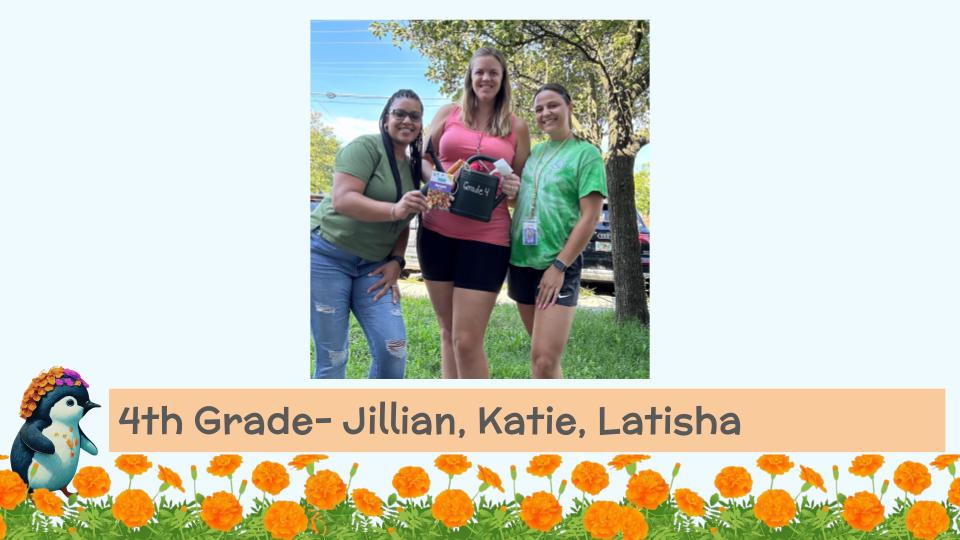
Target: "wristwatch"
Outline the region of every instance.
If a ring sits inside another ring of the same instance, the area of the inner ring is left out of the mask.
[[[552,262],[552,266],[558,270],[562,273],[566,271],[567,267],[568,266],[561,261],[562,260],[556,259]]]
[[[402,271],[405,267],[405,258],[400,255],[391,255],[386,258],[386,261],[397,261]]]

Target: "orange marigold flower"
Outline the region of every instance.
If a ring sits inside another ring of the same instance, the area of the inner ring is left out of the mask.
[[[98,498],[108,493],[111,485],[111,481],[107,472],[100,467],[92,466],[87,466],[78,470],[73,479],[72,484],[80,497],[87,498]]]
[[[308,502],[313,505],[322,510],[329,510],[334,508],[346,499],[346,486],[338,474],[329,470],[321,470],[306,480],[305,489],[305,494]]]
[[[143,454],[126,454],[116,457],[115,464],[117,468],[129,475],[138,475],[143,473],[150,469],[153,465]]]
[[[437,457],[434,462],[437,468],[449,475],[458,475],[468,470],[473,465],[464,455],[458,454],[442,454]]]
[[[474,511],[474,507],[470,498],[464,491],[457,489],[450,489],[442,491],[435,499],[431,510],[433,517],[449,528],[453,528],[463,526],[473,517]]]
[[[796,505],[793,499],[786,491],[778,489],[772,489],[764,492],[757,498],[754,509],[755,514],[758,519],[764,522],[767,526],[772,528],[785,526],[796,516],[797,510]]]
[[[407,498],[414,498],[422,496],[428,492],[430,485],[430,480],[428,475],[425,470],[420,467],[414,466],[404,466],[393,477],[392,484],[400,497]]]
[[[46,489],[41,488],[33,491],[32,500],[39,511],[48,516],[54,517],[63,516],[63,511],[61,499]]]
[[[781,454],[763,454],[757,460],[757,465],[759,468],[772,475],[779,475],[788,472],[795,465],[790,460],[788,456]]]
[[[669,487],[661,475],[655,471],[651,470],[644,470],[638,472],[629,479],[626,496],[629,501],[640,507],[651,510],[655,509],[667,499],[669,494]]]
[[[607,464],[617,470],[621,470],[631,464],[644,460],[649,459],[650,455],[636,454],[621,454],[616,456]]]
[[[503,493],[504,489],[499,475],[492,470],[488,468],[478,465],[478,474],[477,478],[482,482],[487,484]]]
[[[607,501],[598,501],[591,504],[583,514],[583,519],[584,529],[591,534],[591,538],[608,540],[613,538],[623,530],[624,516],[623,510],[618,503]]]
[[[181,477],[173,470],[162,466],[158,466],[159,470],[158,479],[172,487],[182,492],[186,492],[183,486]]]
[[[360,488],[354,490],[351,494],[352,498],[357,509],[362,513],[368,516],[375,517],[383,515],[382,500],[376,494],[369,490]]]
[[[623,540],[642,540],[646,538],[649,530],[646,520],[640,511],[631,507],[623,507]]]
[[[855,458],[848,470],[852,474],[862,477],[869,477],[875,474],[884,463],[884,458],[882,455],[870,454],[863,454]]]
[[[0,461],[9,459],[9,456],[5,455],[0,455]]]
[[[224,454],[213,457],[206,471],[214,476],[223,477],[229,477],[239,468],[242,463],[242,457],[234,454]]]
[[[543,491],[539,491],[529,496],[523,498],[520,504],[520,517],[530,528],[544,532],[548,532],[562,520],[562,508],[556,498],[551,494]]]
[[[906,528],[917,538],[923,540],[932,540],[949,528],[950,524],[950,519],[945,509],[941,504],[930,501],[918,501],[906,512]]]
[[[274,539],[283,540],[291,540],[296,536],[306,530],[308,522],[305,510],[299,504],[289,501],[276,501],[265,512],[263,520],[265,529],[271,534]]]
[[[18,474],[10,470],[2,470],[0,473],[0,507],[11,511],[26,499],[28,491],[28,486],[23,481]]]
[[[542,454],[533,457],[529,463],[526,471],[534,476],[545,477],[552,475],[560,465],[562,461],[561,456],[553,454]]]
[[[901,489],[914,495],[918,495],[931,485],[932,481],[930,473],[927,467],[920,463],[909,461],[905,461],[895,470],[893,479],[895,484]]]
[[[230,493],[223,491],[219,491],[210,496],[205,498],[201,504],[201,510],[200,515],[203,520],[210,528],[224,532],[229,532],[241,522],[243,517],[243,509],[236,497]]]
[[[752,478],[747,469],[737,466],[729,466],[722,469],[715,478],[714,484],[721,495],[726,498],[737,498],[749,494],[752,489]]]
[[[945,454],[939,456],[933,461],[929,464],[935,467],[939,470],[943,470],[947,468],[951,465],[955,463],[960,458],[960,454]]]
[[[598,463],[587,461],[583,461],[576,466],[572,472],[571,477],[572,483],[579,489],[584,492],[595,496],[601,491],[609,485],[609,476],[604,467]]]
[[[801,472],[800,476],[801,480],[822,491],[826,492],[824,481],[821,475],[812,469],[801,465]]]
[[[954,479],[950,485],[948,492],[948,501],[952,504],[956,506],[960,506],[960,478],[956,478],[958,479]]]
[[[292,461],[287,464],[298,470],[302,470],[309,465],[321,460],[327,459],[328,455],[318,454],[302,454],[294,457]]]
[[[270,494],[276,496],[284,489],[290,485],[290,477],[285,467],[281,464],[269,461],[262,461],[254,470],[252,474],[252,481],[256,487],[262,491]]]
[[[7,526],[2,516],[0,516],[0,540],[2,540],[6,535],[7,530]]]
[[[147,524],[153,517],[155,512],[155,508],[152,500],[148,494],[142,490],[136,489],[131,490],[129,489],[120,493],[114,501],[112,509],[113,516],[119,521],[129,528],[141,527]]]
[[[689,516],[693,517],[697,517],[705,515],[705,501],[697,494],[690,489],[680,488],[675,491],[674,496],[677,505],[680,510]]]
[[[846,498],[843,504],[843,510],[842,514],[845,521],[853,528],[858,530],[867,532],[871,531],[884,520],[884,508],[881,502],[873,493],[865,491],[861,491],[852,496]]]

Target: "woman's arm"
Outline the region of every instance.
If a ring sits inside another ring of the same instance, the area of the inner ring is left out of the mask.
[[[372,293],[375,289],[380,289],[375,295],[373,299],[374,302],[378,301],[381,297],[389,291],[392,291],[392,302],[397,303],[399,299],[399,290],[394,287],[402,271],[399,262],[392,260],[385,263],[370,273],[369,276],[382,275],[381,279],[367,289],[367,294]],[[395,243],[391,252],[392,256],[403,256],[405,252],[409,236],[409,227],[405,227],[400,233]]]
[[[580,199],[580,216],[565,244],[563,249],[557,257],[563,263],[568,266],[580,255],[590,240],[596,228],[602,208],[603,196],[600,192],[593,192]]]
[[[512,166],[514,172],[518,177],[522,177],[522,172],[526,162],[529,157],[531,150],[531,146],[529,129],[525,121],[517,116],[517,123],[516,144],[515,153]]]
[[[337,172],[334,176],[332,195],[332,201],[333,209],[338,213],[360,221],[379,222],[399,221],[405,219],[410,215],[426,210],[427,206],[425,198],[419,191],[415,190],[405,193],[401,199],[395,203],[374,200],[364,195],[365,182],[359,178],[345,173]]]
[[[439,155],[439,142],[443,133],[445,123],[449,115],[454,108],[454,104],[448,104],[441,107],[433,118],[424,138],[424,149],[423,153],[424,163],[433,162],[432,157],[425,151],[433,140],[433,150]],[[437,169],[436,164],[433,164],[435,169]],[[427,175],[425,178],[429,178]]]
[[[570,266],[582,252],[591,238],[594,231],[602,209],[603,195],[598,192],[593,192],[580,199],[580,217],[574,227],[563,248],[557,257],[565,266]],[[541,280],[537,300],[537,306],[541,309],[546,309],[555,303],[563,282],[564,274],[552,265],[545,270]]]

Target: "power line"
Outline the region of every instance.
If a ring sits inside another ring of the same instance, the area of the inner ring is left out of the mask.
[[[361,41],[324,41],[322,42],[313,42],[312,45],[369,45],[388,46],[392,46],[392,43],[377,42]]]
[[[313,61],[310,65],[315,65],[322,64],[326,65],[339,64],[361,65],[368,64],[386,64],[390,65],[397,64],[429,65],[427,62],[413,61]]]
[[[354,33],[365,33],[369,31],[369,29],[346,29],[342,30],[311,30],[312,34],[331,34]]]
[[[380,100],[389,99],[390,96],[378,96],[349,93],[340,93],[329,91],[325,92],[311,92],[311,95],[316,95],[323,96],[331,100],[338,98],[363,99],[373,99]],[[445,97],[421,97],[420,100],[448,100],[451,98]]]

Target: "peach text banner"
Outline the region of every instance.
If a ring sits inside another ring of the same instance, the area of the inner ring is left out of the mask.
[[[176,451],[205,452],[385,452],[484,452],[591,452],[671,452],[943,452],[945,447],[945,390],[939,389],[328,389],[110,389],[110,452],[153,452]]]

